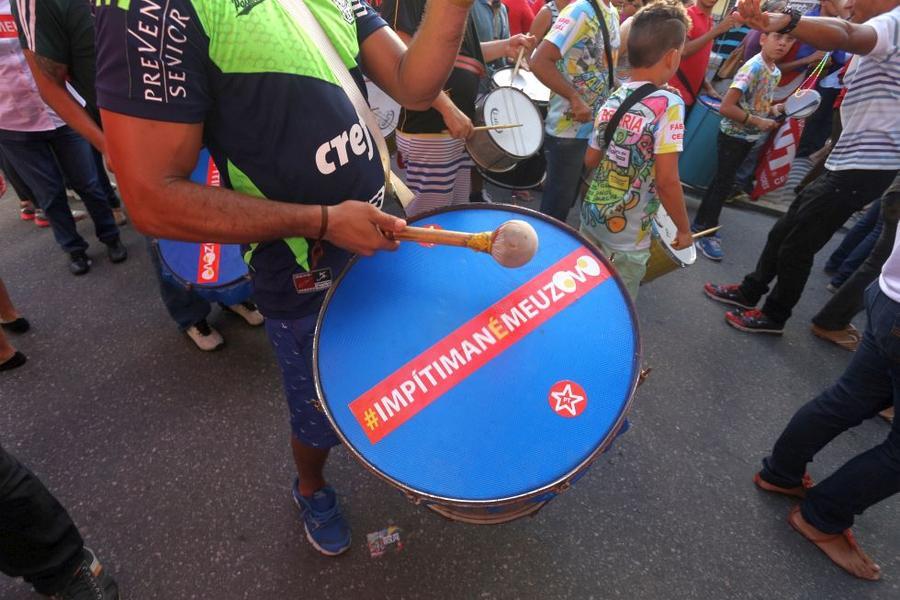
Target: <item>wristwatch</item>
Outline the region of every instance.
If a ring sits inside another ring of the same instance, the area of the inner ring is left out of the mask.
[[[784,14],[789,15],[790,19],[787,25],[776,32],[780,34],[787,34],[793,31],[796,27],[802,15],[802,13],[796,9],[788,7],[781,12]]]

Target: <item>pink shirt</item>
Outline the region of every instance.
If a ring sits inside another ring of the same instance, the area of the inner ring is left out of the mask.
[[[14,19],[11,13],[9,0],[0,0],[0,82],[4,82],[0,86],[0,129],[11,131],[26,132],[49,131],[62,127],[64,123],[49,106],[45,104],[41,98],[30,70],[27,64],[19,41]]]

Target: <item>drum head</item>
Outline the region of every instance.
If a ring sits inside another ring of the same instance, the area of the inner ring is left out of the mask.
[[[374,472],[414,496],[435,502],[475,506],[508,502],[553,491],[581,472],[609,445],[621,427],[637,383],[640,363],[639,339],[633,307],[617,275],[595,247],[570,228],[536,212],[512,206],[451,207],[417,218],[416,225],[463,231],[490,231],[509,219],[524,219],[538,231],[540,249],[531,262],[518,269],[503,268],[489,256],[465,249],[403,242],[398,251],[354,258],[329,292],[318,321],[314,351],[314,371],[318,390],[329,419],[351,452]]]
[[[533,155],[542,147],[544,134],[542,119],[538,110],[524,93],[516,89],[507,87],[494,90],[486,95],[483,100],[483,114],[486,125],[520,124],[520,127],[505,129],[488,130],[489,136],[500,148],[510,156],[523,159]]]
[[[696,261],[697,255],[696,248],[692,243],[689,247],[677,250],[671,246],[677,236],[677,228],[671,218],[667,213],[661,204],[653,218],[652,223],[654,233],[661,242],[667,253],[677,262],[684,266],[692,265]]]
[[[176,241],[160,239],[157,243],[158,252],[165,267],[183,282],[197,288],[218,289],[244,279],[248,273],[248,269],[243,259],[240,246],[232,244],[198,243]]]
[[[380,88],[367,78],[365,79],[368,101],[370,107],[375,115],[382,134],[385,138],[397,128],[401,106],[389,96]]]
[[[492,77],[493,83],[498,87],[512,87],[521,90],[533,101],[540,104],[545,104],[549,103],[551,93],[550,89],[540,82],[536,76],[530,71],[520,69],[516,76],[515,81],[512,81],[512,74],[515,69],[511,67],[496,71]]]
[[[818,108],[821,102],[821,95],[816,89],[799,89],[785,100],[785,116],[801,119],[806,118],[812,115]]]

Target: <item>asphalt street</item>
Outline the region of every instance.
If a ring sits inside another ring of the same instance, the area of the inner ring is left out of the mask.
[[[818,257],[806,292],[782,338],[742,334],[725,325],[722,308],[702,296],[703,281],[736,281],[753,266],[774,218],[729,207],[723,215],[726,261],[718,265],[701,258],[695,265],[643,287],[638,302],[645,361],[654,370],[635,398],[630,431],[574,486],[533,517],[489,528],[450,522],[408,502],[397,490],[364,470],[343,448],[335,451],[326,473],[340,494],[354,532],[354,548],[338,559],[319,556],[305,539],[288,492],[294,474],[288,448],[288,423],[277,368],[263,331],[217,311],[211,320],[228,340],[223,351],[204,355],[179,333],[162,307],[141,236],[129,225],[122,236],[132,255],[124,265],[110,265],[96,240],[91,247],[95,268],[85,277],[71,277],[50,232],[19,221],[11,192],[0,203],[0,272],[20,310],[33,323],[33,331],[12,341],[31,359],[24,368],[0,375],[0,442],[34,470],[69,510],[87,541],[119,581],[128,600],[417,598],[730,599],[900,599],[900,501],[892,497],[859,517],[854,533],[886,573],[881,583],[860,582],[843,573],[785,523],[791,501],[757,491],[750,479],[792,413],[840,375],[851,355],[812,336],[808,320],[829,297],[821,266],[841,234]],[[837,438],[809,469],[819,481],[842,463],[885,439],[889,426],[875,419]],[[373,559],[366,545],[366,533],[399,526],[403,549]],[[36,599],[23,583],[0,577],[0,599]],[[91,224],[83,221],[79,230],[90,237]]]

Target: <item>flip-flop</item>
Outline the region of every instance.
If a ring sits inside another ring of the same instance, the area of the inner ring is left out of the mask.
[[[5,361],[0,364],[0,372],[11,370],[23,366],[27,362],[27,358],[21,351],[16,351],[14,355]]]
[[[859,331],[852,324],[843,329],[837,330],[828,330],[813,324],[811,328],[812,333],[820,338],[833,343],[844,349],[852,352],[856,351],[862,337]]]
[[[757,487],[765,491],[800,498],[805,498],[806,490],[814,486],[814,482],[809,474],[805,473],[802,479],[802,484],[799,486],[788,488],[777,486],[766,481],[762,478],[760,472],[756,472],[753,481]]]
[[[864,561],[874,563],[870,557],[863,552],[849,528],[840,533],[832,534],[811,535],[804,531],[798,523],[798,518],[801,518],[800,506],[796,505],[791,510],[787,519],[789,525],[801,535],[819,548],[833,562],[848,573],[862,579],[873,581],[880,579],[881,575],[880,570],[876,571],[878,575],[875,579],[861,577],[852,572],[843,565],[835,561],[833,557],[829,555],[824,546],[835,542],[842,539],[849,545],[851,549],[864,559]]]

